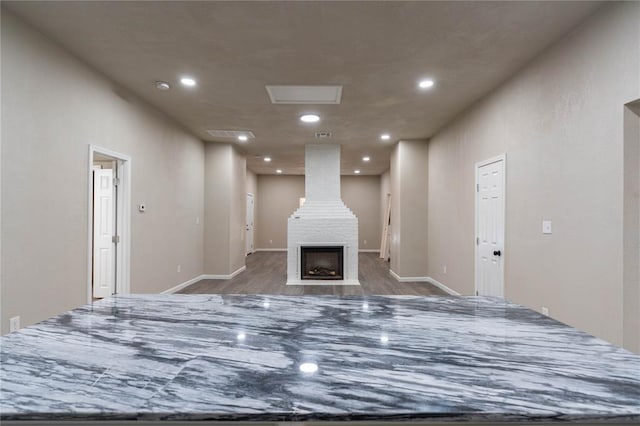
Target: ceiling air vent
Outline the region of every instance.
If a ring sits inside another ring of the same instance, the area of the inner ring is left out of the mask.
[[[315,134],[315,138],[320,139],[327,139],[332,137],[332,133],[330,132],[316,132]]]
[[[340,104],[342,91],[342,86],[306,86],[284,85],[266,85],[265,87],[273,104]]]
[[[206,132],[211,136],[215,138],[237,138],[240,136],[245,136],[250,139],[255,138],[255,136],[252,131],[230,130],[207,130]]]

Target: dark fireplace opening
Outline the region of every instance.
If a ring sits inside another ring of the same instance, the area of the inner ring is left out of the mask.
[[[301,280],[344,280],[343,265],[343,246],[303,246],[301,249]]]

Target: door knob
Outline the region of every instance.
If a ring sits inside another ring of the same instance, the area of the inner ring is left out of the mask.
[[[501,256],[501,251],[499,250],[495,250],[497,251],[493,251],[493,255],[496,256]]]

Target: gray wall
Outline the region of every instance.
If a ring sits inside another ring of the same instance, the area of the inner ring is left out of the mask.
[[[417,277],[422,278],[427,277],[427,265],[425,261],[428,257],[427,240],[427,207],[428,163],[428,146],[427,141],[401,141],[396,144],[392,153],[390,167],[390,185],[392,196],[391,221],[390,268],[397,275],[403,278]]]
[[[210,275],[229,275],[244,266],[246,233],[245,229],[246,207],[246,167],[245,158],[232,145],[223,143],[207,143],[205,151],[205,183],[204,187],[205,207],[204,236],[204,273]]]
[[[627,2],[610,4],[449,125],[432,139],[429,145],[428,269],[431,276],[463,294],[471,294],[474,290],[474,163],[506,152],[506,196],[505,293],[507,298],[537,310],[546,305],[553,317],[617,344],[623,343],[623,105],[640,97],[640,53],[638,48],[640,13],[640,3]],[[553,235],[542,235],[540,225],[543,219],[553,220]],[[443,274],[443,265],[447,265],[448,273]]]
[[[624,115],[624,192],[623,265],[623,319],[624,323],[623,338],[624,346],[640,354],[640,99],[625,108]]]
[[[196,218],[203,217],[204,150],[202,142],[177,126],[174,122],[129,94],[48,40],[3,9],[1,30],[2,74],[2,243],[2,333],[8,332],[8,318],[18,315],[25,326],[85,303],[87,299],[87,192],[88,144],[94,144],[132,156],[132,204],[147,203],[147,213],[132,212],[131,271],[131,292],[157,293],[202,274],[202,226],[196,224]],[[182,272],[176,273],[176,264],[182,264]]]
[[[257,193],[260,200],[256,207],[256,215],[257,229],[255,245],[256,249],[287,249],[287,219],[299,206],[299,198],[305,196],[305,176],[293,175],[258,175]],[[358,217],[359,229],[359,243],[360,249],[378,249],[380,244],[381,224],[379,200],[380,194],[380,176],[341,176],[341,197],[343,201],[354,213]]]
[[[305,195],[305,185],[304,176],[292,175],[257,175],[257,190],[259,202],[255,209],[257,228],[254,245],[256,249],[278,249],[287,250],[287,219],[299,206],[299,198]]]
[[[380,176],[341,176],[341,197],[343,201],[354,213],[358,219],[358,237],[360,250],[379,250],[381,235],[381,214],[379,202],[380,191],[381,185]]]

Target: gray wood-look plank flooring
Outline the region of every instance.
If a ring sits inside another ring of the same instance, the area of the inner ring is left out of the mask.
[[[427,282],[399,282],[390,275],[388,262],[379,258],[377,253],[359,253],[359,276],[360,286],[322,285],[306,285],[286,286],[286,252],[256,252],[246,257],[246,270],[229,280],[202,280],[183,289],[178,293],[195,294],[261,294],[284,295],[431,295],[438,296],[447,295],[444,291]]]

